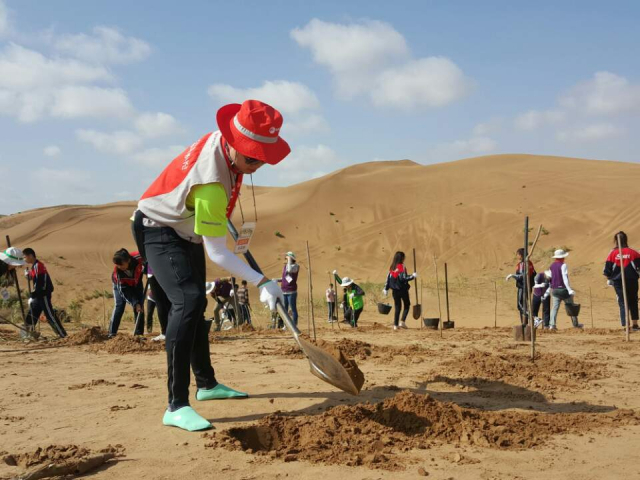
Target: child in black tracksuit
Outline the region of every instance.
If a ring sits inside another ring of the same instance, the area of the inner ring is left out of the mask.
[[[394,314],[394,330],[398,330],[399,328],[406,329],[407,327],[405,322],[408,315],[410,305],[409,290],[410,288],[409,281],[415,280],[417,273],[409,275],[404,264],[405,256],[404,252],[398,251],[395,255],[389,271],[383,291],[383,295],[386,296],[391,288],[393,296],[395,309]],[[400,316],[402,309],[402,318]]]
[[[115,307],[112,316],[109,327],[109,337],[113,337],[117,334],[121,320],[127,303],[134,308],[135,328],[134,335],[142,335],[144,331],[144,291],[143,287],[144,263],[138,252],[129,252],[124,248],[116,251],[113,258],[114,268],[112,278]]]
[[[36,258],[35,250],[26,247],[23,252],[26,262],[31,265],[26,274],[33,284],[33,288],[30,294],[28,323],[32,329],[35,327],[41,314],[44,312],[48,322],[55,334],[62,338],[66,337],[67,333],[55,314],[51,302],[51,297],[54,287],[45,265]]]

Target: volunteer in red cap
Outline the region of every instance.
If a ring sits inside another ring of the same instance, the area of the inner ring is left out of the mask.
[[[254,173],[265,164],[276,165],[290,153],[290,147],[279,135],[283,122],[281,114],[271,106],[257,100],[248,100],[241,104],[232,104],[222,107],[217,114],[218,131],[204,135],[170,163],[142,196],[134,216],[133,231],[141,253],[153,270],[156,279],[164,291],[171,305],[166,333],[166,346],[168,369],[168,407],[163,418],[163,424],[194,431],[210,428],[211,424],[190,406],[189,389],[191,366],[197,383],[196,399],[200,401],[249,396],[217,382],[210,359],[208,334],[212,324],[203,318],[206,305],[205,282],[206,278],[205,251],[211,260],[234,276],[245,279],[259,287],[261,300],[274,310],[277,299],[282,300],[282,292],[279,286],[254,270],[226,247],[227,224],[237,200],[244,175]]]

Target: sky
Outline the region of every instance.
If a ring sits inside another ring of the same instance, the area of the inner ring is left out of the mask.
[[[525,2],[501,1],[297,1],[111,0],[105,3],[76,0],[0,0],[0,215],[57,204],[96,204],[136,199],[176,155],[207,132],[217,130],[215,115],[220,106],[252,98],[265,101],[281,111],[285,122],[280,134],[291,144],[292,154],[276,167],[264,166],[253,178],[257,185],[287,186],[357,163],[382,160],[410,159],[425,164],[499,153],[527,153],[634,162],[640,161],[640,65],[638,61],[640,1]]]

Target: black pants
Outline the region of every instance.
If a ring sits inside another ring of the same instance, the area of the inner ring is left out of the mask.
[[[161,333],[165,336],[168,320],[168,316],[171,304],[162,288],[154,276],[148,278],[149,287],[154,301],[147,300],[147,331],[151,333],[152,329],[154,308],[157,311],[158,318],[161,329]]]
[[[550,323],[551,299],[549,295],[544,301],[541,296],[533,295],[532,300],[532,311],[534,317],[538,317],[540,308],[542,305],[544,326],[547,327],[551,324]]]
[[[202,244],[195,244],[180,238],[173,229],[167,227],[155,228],[146,227],[143,229],[146,258],[154,273],[154,277],[162,288],[171,304],[166,331],[166,345],[168,376],[168,393],[169,409],[173,411],[179,408],[189,405],[190,368],[193,369],[197,387],[201,389],[210,389],[217,385],[214,370],[211,364],[208,337],[212,322],[206,322],[204,318],[206,303],[205,283],[206,273],[205,255]]]
[[[345,320],[349,322],[353,327],[357,327],[357,323],[360,316],[363,310],[363,308],[362,308],[355,310],[349,307],[346,314]]]
[[[638,303],[638,291],[639,285],[637,279],[626,279],[626,288],[627,300],[631,319],[637,321],[639,318]],[[621,325],[626,327],[626,312],[624,302],[624,297],[623,293],[622,282],[617,282],[613,285],[616,292],[619,306]]]
[[[61,323],[55,315],[51,302],[51,295],[47,295],[42,297],[33,298],[29,309],[29,313],[27,317],[27,322],[30,326],[35,327],[41,314],[44,313],[48,323],[56,335],[57,335],[61,338],[67,337],[67,333]]]
[[[408,315],[411,303],[410,304],[409,291],[407,290],[392,290],[395,308],[394,315],[394,326],[398,326],[400,319],[400,312],[402,308],[402,316],[401,321],[405,322]],[[403,309],[402,304],[405,304]]]

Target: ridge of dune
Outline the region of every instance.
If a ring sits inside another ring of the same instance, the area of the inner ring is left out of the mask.
[[[564,245],[571,249],[570,264],[582,274],[577,282],[591,283],[600,280],[602,262],[612,246],[612,237],[620,228],[628,232],[632,245],[640,235],[640,216],[636,209],[640,195],[635,185],[640,165],[618,162],[517,154],[487,156],[423,166],[409,160],[372,162],[350,166],[322,177],[287,187],[256,187],[258,226],[251,250],[268,276],[279,276],[282,251],[294,250],[305,260],[305,241],[309,242],[315,276],[324,283],[328,272],[334,270],[362,281],[383,282],[393,251],[417,249],[419,271],[431,268],[433,255],[448,263],[452,274],[467,277],[498,278],[513,268],[515,250],[521,246],[523,218],[528,214],[534,231],[541,222],[548,233],[541,237],[537,247],[539,254]],[[109,290],[110,257],[120,247],[134,248],[128,221],[136,202],[118,202],[98,206],[71,205],[38,209],[0,218],[0,229],[10,235],[15,245],[34,247],[43,259],[58,263],[54,276],[70,287],[79,288],[88,282]],[[246,221],[254,218],[250,187],[245,187],[242,204]],[[238,225],[242,222],[237,208],[233,220]],[[625,191],[626,202],[618,200],[619,191]],[[210,266],[211,276],[218,273]]]

